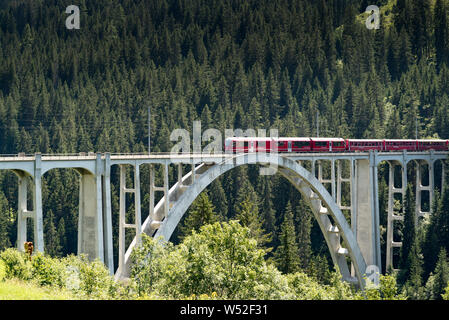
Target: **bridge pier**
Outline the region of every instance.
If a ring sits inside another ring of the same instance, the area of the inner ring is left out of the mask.
[[[33,202],[33,209],[34,231],[34,249],[40,252],[44,252],[43,220],[42,199],[42,158],[40,153],[35,155],[34,179]]]
[[[381,272],[380,241],[379,216],[377,200],[377,167],[372,159],[368,160],[363,159],[361,160],[355,160],[354,165],[356,187],[352,189],[355,193],[354,197],[355,201],[354,208],[356,218],[354,222],[355,236],[367,266],[372,265],[377,266]]]
[[[122,272],[125,267],[125,261],[126,245],[125,243],[126,229],[135,229],[135,241],[137,245],[141,243],[141,230],[142,226],[141,219],[141,210],[140,187],[140,168],[138,163],[134,163],[132,166],[134,171],[134,184],[133,188],[126,188],[126,169],[125,165],[120,165],[120,197],[119,228],[119,251],[118,272]],[[126,194],[129,193],[134,194],[134,219],[133,223],[127,223],[126,218]],[[151,171],[150,176],[154,177]]]
[[[78,227],[78,254],[86,254],[89,260],[93,261],[97,258],[104,263],[104,249],[103,220],[102,177],[103,171],[101,158],[101,154],[97,154],[96,163],[96,173],[91,173],[84,169],[76,169],[80,174],[79,212]]]

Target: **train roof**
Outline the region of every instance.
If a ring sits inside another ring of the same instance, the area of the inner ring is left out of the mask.
[[[310,141],[311,138],[307,137],[276,137],[278,138],[273,138],[273,140],[282,140],[299,141]]]
[[[344,141],[344,139],[342,138],[326,138],[314,137],[309,138],[313,141]]]
[[[226,140],[243,141],[251,140],[252,141],[265,141],[273,139],[270,137],[227,137]]]
[[[383,142],[383,140],[381,139],[347,139],[347,141],[356,142],[365,142],[363,141],[370,142]]]

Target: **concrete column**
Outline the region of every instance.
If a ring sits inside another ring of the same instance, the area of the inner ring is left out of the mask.
[[[24,244],[27,240],[27,193],[28,177],[24,175],[20,174],[18,181],[18,210],[17,233],[17,247],[19,251],[24,251]]]
[[[113,248],[112,225],[111,186],[110,177],[111,164],[110,163],[110,153],[106,153],[105,157],[103,181],[103,217],[104,239],[104,255],[105,263],[109,270],[111,275],[115,274],[114,273]]]
[[[392,246],[393,238],[393,198],[394,176],[394,167],[392,163],[388,162],[389,170],[389,183],[388,190],[389,188],[388,197],[388,205],[387,228],[387,232],[386,255],[386,265],[387,271],[390,266],[393,266],[392,258],[393,256]]]
[[[155,173],[154,171],[155,169],[153,165],[150,165],[150,196],[149,211],[149,215],[151,219],[154,219],[154,202],[155,182]]]
[[[103,231],[102,207],[103,205],[102,196],[101,175],[97,174],[93,174],[84,170],[78,170],[81,174],[80,181],[79,213],[78,234],[78,254],[86,254],[91,261],[97,258],[104,262]]]
[[[357,193],[357,178],[356,180],[357,168],[356,161],[353,159],[351,159],[350,177],[351,181],[350,187],[351,201],[351,227],[353,232],[356,237],[357,234],[357,198],[358,200]]]
[[[35,157],[34,189],[33,193],[34,211],[34,247],[35,251],[44,252],[43,220],[42,199],[42,193],[41,158],[41,154],[36,152]]]
[[[418,161],[414,161],[416,164],[416,181],[415,200],[415,225],[417,225],[418,221],[419,216],[420,218],[421,212],[421,188],[422,184],[421,169],[421,165]]]
[[[372,176],[372,199],[372,206],[373,236],[374,254],[373,258],[375,262],[374,264],[379,268],[379,272],[382,272],[381,254],[380,243],[380,216],[379,207],[378,184],[378,175],[377,156],[377,152],[371,152],[370,160],[370,164]]]
[[[434,191],[435,187],[434,172],[434,166],[435,162],[434,160],[430,160],[429,163],[429,212],[431,212],[431,209],[433,205]]]
[[[101,153],[97,153],[96,161],[95,184],[96,191],[95,194],[96,198],[95,219],[95,224],[96,230],[95,228],[96,238],[96,251],[97,253],[96,258],[97,258],[104,263],[105,262],[104,257],[104,244],[103,221],[103,201],[102,194],[103,196],[102,185],[102,176],[104,172],[103,163],[101,157]]]
[[[125,166],[120,164],[120,179],[119,212],[119,241],[118,264],[119,262],[118,268],[118,272],[122,272],[124,265],[125,249],[126,251],[125,244],[125,228],[126,202],[126,183]]]
[[[373,240],[375,236],[375,229],[373,215],[373,199],[372,188],[373,178],[369,160],[356,160],[356,173],[357,187],[356,191],[357,195],[356,213],[357,211],[356,226],[356,238],[363,256],[367,265],[377,265],[376,250],[376,244]]]
[[[164,199],[165,197],[164,206],[164,217],[166,218],[168,217],[169,207],[169,189],[168,170],[168,164],[164,164],[164,187],[163,185],[164,191]],[[192,173],[192,184],[195,174],[195,172],[194,167],[196,166],[193,166]]]
[[[134,172],[134,177],[135,207],[135,219],[136,239],[136,243],[138,246],[141,242],[141,232],[142,234],[141,227],[142,226],[141,219],[141,205],[140,184],[140,171],[139,164],[136,163],[134,167],[135,171]]]
[[[342,183],[342,179],[341,164],[339,160],[337,163],[337,192],[336,201],[338,206],[341,207],[341,192],[342,186],[341,188]]]
[[[331,189],[332,197],[335,201],[336,199],[336,189],[335,172],[335,161],[333,158],[331,161]]]

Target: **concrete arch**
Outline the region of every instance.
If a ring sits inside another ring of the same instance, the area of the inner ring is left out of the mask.
[[[157,227],[154,237],[161,236],[168,241],[184,214],[195,199],[210,183],[226,172],[241,165],[256,164],[264,164],[278,167],[280,173],[292,183],[297,190],[301,192],[312,209],[327,243],[334,263],[339,268],[344,280],[357,282],[360,287],[364,287],[364,276],[366,268],[366,263],[353,233],[339,207],[324,186],[316,179],[314,175],[292,160],[276,154],[264,155],[262,160],[259,154],[241,154],[231,158],[227,158],[222,162],[211,165],[202,164],[196,168],[195,174],[201,173],[190,185],[179,186],[179,182],[170,189],[169,197],[170,201],[170,194],[175,194],[177,189],[184,189],[181,194],[177,196],[166,218],[159,218],[163,221],[151,221],[152,217],[148,217],[141,228],[143,232],[152,235]],[[130,254],[136,242],[134,239],[127,251],[125,257],[125,269],[117,271],[116,277],[126,277],[129,272],[130,260]],[[351,277],[346,257],[351,258],[357,279]],[[155,208],[155,212],[162,208],[165,200],[163,197]],[[183,182],[192,181],[192,171],[183,178]],[[347,248],[342,247],[341,240],[346,244]]]

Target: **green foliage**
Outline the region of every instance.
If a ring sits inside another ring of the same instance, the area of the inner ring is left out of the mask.
[[[379,285],[375,286],[374,284],[370,284],[366,287],[364,292],[359,293],[358,296],[360,299],[373,300],[406,300],[407,296],[402,293],[400,293],[397,284],[396,279],[394,275],[379,275]]]
[[[59,260],[43,254],[39,253],[32,257],[32,279],[36,281],[40,285],[50,285],[60,287],[64,287],[65,275],[65,270],[66,266]]]
[[[210,224],[218,221],[219,218],[212,203],[209,198],[207,192],[202,192],[197,198],[192,205],[192,207],[187,214],[187,216],[183,224],[180,228],[180,239],[182,239],[193,231],[198,231],[200,227],[206,224]]]
[[[241,226],[236,220],[228,223],[219,223],[203,226],[198,233],[194,232],[175,248],[169,248],[164,254],[160,242],[147,239],[143,242],[142,251],[134,255],[136,266],[132,272],[141,292],[153,288],[157,294],[164,297],[181,298],[186,298],[192,295],[198,295],[205,294],[210,296],[214,293],[224,299],[249,299],[256,296],[268,298],[278,298],[284,295],[281,288],[286,287],[286,283],[274,267],[266,264],[264,260],[264,251],[257,248],[257,243],[250,235],[250,230]],[[146,267],[142,268],[142,259],[152,252],[154,256]],[[158,274],[150,284],[142,283],[154,274]]]
[[[443,300],[449,300],[449,283],[448,281],[447,288],[446,286],[445,291],[443,295],[442,296]]]
[[[109,270],[98,260],[91,262],[84,256],[79,257],[71,255],[64,258],[54,258],[50,256],[39,253],[33,255],[30,262],[27,256],[23,253],[11,248],[0,253],[0,260],[5,269],[5,274],[8,279],[14,279],[30,281],[39,286],[47,286],[68,291],[75,297],[83,299],[109,299],[119,297],[132,297],[131,293],[127,292],[128,288],[114,282],[113,277],[109,275]]]
[[[116,285],[113,278],[109,273],[109,271],[104,264],[97,260],[89,262],[85,256],[78,257],[74,256],[70,256],[63,259],[65,266],[70,268],[66,274],[68,276],[73,273],[79,277],[79,288],[72,288],[76,293],[87,298],[102,299],[114,298],[116,291]]]
[[[4,262],[6,269],[6,278],[16,278],[24,280],[29,280],[32,275],[32,265],[28,258],[28,257],[25,253],[17,251],[16,249],[11,248],[7,249],[0,253],[0,259]]]
[[[298,252],[298,246],[296,240],[296,235],[294,223],[292,210],[290,202],[289,202],[286,207],[284,215],[284,219],[281,225],[279,240],[280,244],[273,255],[279,270],[284,273],[293,273],[299,270],[300,262]]]
[[[0,281],[1,281],[5,278],[6,274],[6,266],[4,262],[0,258]]]
[[[441,248],[440,252],[438,256],[438,260],[434,272],[431,298],[437,300],[441,300],[449,281],[449,265],[447,260],[447,256],[445,248]]]

